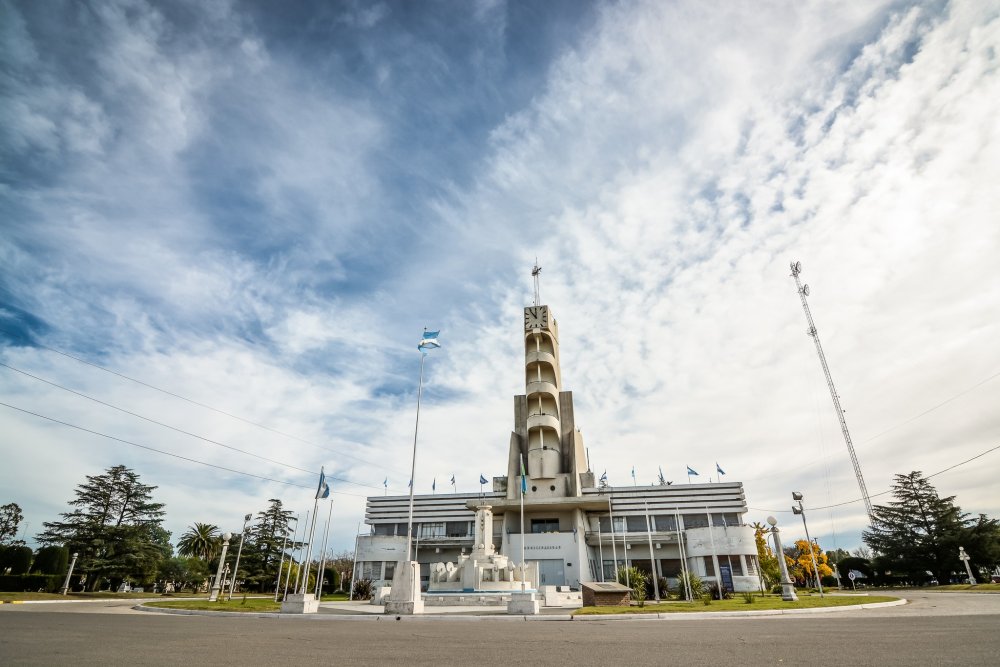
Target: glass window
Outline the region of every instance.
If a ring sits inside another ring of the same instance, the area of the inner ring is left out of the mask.
[[[647,532],[647,527],[646,518],[643,514],[642,516],[629,516],[625,517],[627,524],[628,532]]]
[[[376,524],[374,527],[374,535],[379,536],[393,536],[395,527],[394,524]]]
[[[656,515],[651,518],[653,518],[656,531],[663,532],[669,532],[676,531],[676,521],[674,515]]]
[[[405,537],[407,534],[407,529],[408,523],[396,523],[396,535]]]
[[[541,519],[531,519],[531,533],[538,534],[538,533],[557,532],[559,531],[559,522],[558,518],[543,518]]]
[[[713,558],[709,556],[703,557],[706,575],[706,576],[715,577],[716,575]]]
[[[418,533],[421,538],[428,538],[445,537],[445,522],[431,522],[429,523],[424,523],[420,524],[420,530]]]
[[[384,580],[392,580],[396,563],[395,561],[385,561]]]
[[[732,527],[740,525],[739,516],[735,513],[714,513],[712,515],[713,525],[720,527]]]
[[[362,561],[362,568],[361,578],[375,580],[380,579],[381,575],[382,565],[382,561]]]
[[[615,570],[616,572],[615,564],[613,560],[603,560],[603,566],[604,580],[610,582],[615,580]]]
[[[688,514],[682,515],[682,522],[685,529],[708,527],[708,522],[707,515],[702,513],[697,514]]]
[[[682,572],[681,559],[660,559],[660,568],[662,576],[674,578]]]
[[[747,572],[747,576],[756,576],[756,565],[754,556],[746,556]]]
[[[466,521],[460,521],[458,522],[452,521],[450,522],[446,522],[446,531],[448,537],[465,537],[469,535],[469,526],[470,522]]]

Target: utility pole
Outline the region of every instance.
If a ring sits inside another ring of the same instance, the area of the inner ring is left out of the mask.
[[[813,338],[844,438],[869,519],[870,523],[874,525],[874,515],[869,495],[853,445],[844,414],[820,341],[816,327],[806,298],[809,294],[809,287],[801,283],[799,276],[801,272],[801,262],[794,262],[790,264],[792,278],[794,278],[809,327],[807,334]]]

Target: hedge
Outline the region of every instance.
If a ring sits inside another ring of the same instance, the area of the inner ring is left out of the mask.
[[[64,577],[59,575],[0,575],[0,591],[5,592],[33,592],[41,590],[45,592],[57,592],[60,590]]]

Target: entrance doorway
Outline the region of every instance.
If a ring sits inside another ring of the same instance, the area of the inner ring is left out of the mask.
[[[539,578],[539,586],[552,585],[558,586],[566,584],[564,568],[564,561],[561,559],[545,559],[536,561],[535,562],[538,568]]]

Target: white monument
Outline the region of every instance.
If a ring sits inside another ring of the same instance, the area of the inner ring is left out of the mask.
[[[420,570],[418,561],[399,561],[396,566],[390,594],[385,606],[385,612],[391,614],[422,614],[424,605],[420,587]]]

